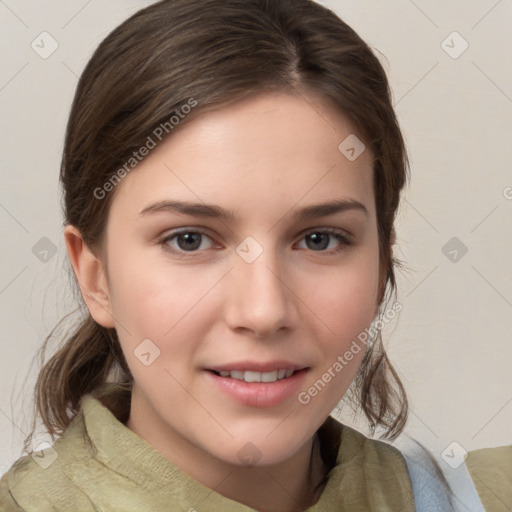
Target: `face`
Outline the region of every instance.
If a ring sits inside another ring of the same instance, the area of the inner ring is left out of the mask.
[[[376,315],[379,284],[379,263],[377,229],[373,184],[373,156],[368,148],[352,162],[337,148],[348,135],[358,134],[347,118],[319,98],[268,93],[204,114],[186,124],[154,150],[117,187],[108,220],[104,250],[109,306],[134,383],[130,422],[163,451],[173,452],[173,443],[237,466],[247,454],[259,465],[280,463],[293,455],[313,435],[345,393],[360,366],[365,347],[339,368],[336,364]],[[292,375],[276,382],[242,382],[239,378],[273,380],[283,376],[279,370],[294,370]],[[310,207],[337,201],[346,207],[321,211]],[[199,204],[189,210],[175,203]]]

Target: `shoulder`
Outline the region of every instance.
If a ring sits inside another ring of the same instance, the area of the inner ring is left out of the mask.
[[[369,467],[378,468],[384,468],[393,467],[407,474],[406,464],[405,459],[400,451],[392,445],[386,442],[366,437],[365,435],[349,426],[342,424],[331,418],[334,422],[338,423],[341,434],[341,443],[338,458],[343,460],[344,463],[357,464],[364,464]]]
[[[413,508],[417,512],[430,512],[469,511],[476,512],[483,511],[475,491],[469,492],[464,482],[460,470],[456,475],[451,472],[448,478],[434,455],[420,443],[405,435],[400,436],[393,445],[379,441],[368,439],[354,431],[350,431],[350,435],[360,444],[362,453],[361,457],[365,458],[364,464],[381,464],[382,468],[377,474],[381,475],[387,471],[392,473],[394,469],[400,471],[403,489],[410,485]],[[462,498],[465,503],[471,504],[471,508],[458,507]],[[391,485],[393,481],[381,476],[386,485]]]
[[[387,491],[402,495],[406,501],[413,498],[413,492],[412,483],[406,459],[399,449],[388,443],[380,440],[369,438],[351,427],[343,426],[343,434],[347,442],[343,443],[343,448],[346,453],[341,456],[350,461],[350,465],[359,464],[364,471],[365,479],[372,482],[371,486],[377,486]]]
[[[98,510],[90,501],[91,486],[95,490],[99,483],[109,486],[116,473],[108,467],[108,457],[98,458],[99,450],[107,445],[116,445],[110,431],[123,428],[115,413],[121,416],[125,415],[126,391],[124,384],[108,383],[82,398],[80,409],[62,435],[49,447],[19,458],[3,476],[0,482],[0,512],[12,512],[10,511],[41,512],[57,510],[68,510],[71,502],[74,509],[83,512],[92,512]],[[115,412],[111,412],[103,402],[104,396]],[[111,448],[115,455],[116,448]]]
[[[0,508],[1,512],[28,511],[49,511],[58,508],[64,510],[69,506],[70,500],[85,512],[91,510],[86,498],[69,475],[83,471],[92,459],[91,448],[88,442],[81,411],[72,421],[64,433],[52,446],[21,457],[11,467],[3,476],[0,482]]]
[[[404,512],[414,512],[414,495],[405,459],[397,448],[386,442],[369,438],[353,428],[342,424],[333,418],[326,422],[332,432],[338,428],[340,444],[337,448],[337,455],[336,464],[331,470],[329,477],[335,487],[343,492],[343,503],[356,505],[363,500],[367,510],[400,510]]]
[[[16,501],[13,496],[11,492],[8,480],[8,472],[0,480],[0,509],[3,512],[22,512],[23,510]]]
[[[512,445],[499,447],[478,449],[468,453],[466,460],[466,466],[475,486],[479,496],[486,510],[490,510],[498,512],[512,510]]]
[[[401,435],[396,441],[406,462],[414,493],[415,506],[417,512],[446,512],[455,511],[453,496],[454,490],[447,479],[434,455],[420,443],[414,439],[406,435]],[[473,512],[480,512],[476,510]]]

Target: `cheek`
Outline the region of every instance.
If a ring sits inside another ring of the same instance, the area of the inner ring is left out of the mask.
[[[335,406],[351,383],[359,368],[365,353],[368,329],[375,316],[378,287],[378,259],[371,251],[366,254],[358,254],[357,261],[339,267],[329,280],[323,280],[325,285],[321,288],[315,287],[310,283],[308,287],[314,293],[308,293],[308,304],[318,317],[318,323],[325,335],[316,337],[321,356],[319,374],[314,377],[321,380],[316,389],[323,389],[324,384],[328,389],[326,393],[330,398],[325,397],[327,408]]]
[[[148,258],[147,250],[143,251],[134,244],[130,248],[130,241],[119,238],[111,240],[111,245],[109,254],[110,268],[109,272],[111,284],[111,303],[114,316],[130,325],[132,330],[145,336],[161,334],[170,328],[173,317],[178,314],[182,302],[177,298],[184,291],[179,272],[170,272],[163,268],[162,263]],[[120,247],[127,248],[121,252]]]
[[[117,330],[125,352],[130,353],[145,339],[150,339],[161,351],[157,363],[174,366],[178,360],[188,356],[194,351],[196,344],[205,334],[210,327],[221,301],[213,289],[221,276],[213,272],[200,274],[197,268],[165,263],[163,259],[143,264],[144,259],[134,252],[129,256],[122,258],[117,255],[119,263],[112,268],[110,273],[112,285],[111,303],[114,316],[120,326]],[[172,361],[167,360],[172,352]]]
[[[308,293],[308,299],[314,306],[314,310],[325,324],[330,334],[340,340],[350,338],[357,334],[371,323],[376,313],[376,303],[378,291],[378,266],[376,258],[366,258],[362,256],[356,264],[340,266],[336,272],[332,272],[323,282],[323,287],[315,287],[312,282],[307,286],[312,293]]]
[[[319,354],[318,367],[298,397],[300,403],[317,408],[319,416],[327,414],[335,408],[350,386],[360,366],[366,350],[366,336],[375,314],[375,304],[378,286],[377,279],[378,273],[372,271],[372,267],[366,267],[365,271],[358,272],[352,267],[351,271],[340,271],[323,290],[318,290],[309,296],[319,319],[318,324],[325,335],[315,336]]]

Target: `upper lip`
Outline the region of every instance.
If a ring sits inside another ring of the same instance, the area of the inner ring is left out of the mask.
[[[283,360],[276,360],[274,361],[263,362],[249,361],[243,361],[227,363],[209,367],[205,369],[218,372],[223,371],[245,371],[268,372],[284,369],[292,369],[295,371],[309,367],[307,366]]]

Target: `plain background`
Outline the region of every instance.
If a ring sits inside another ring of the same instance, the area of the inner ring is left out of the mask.
[[[404,306],[398,320],[384,329],[385,344],[408,392],[411,408],[406,433],[424,443],[437,457],[455,440],[464,450],[511,444],[512,404],[511,366],[512,362],[512,70],[512,2],[508,0],[381,0],[334,0],[322,1],[358,32],[376,51],[388,74],[393,91],[395,108],[409,148],[412,180],[403,197],[397,224],[396,256],[404,262],[408,270],[398,271],[398,300]],[[39,364],[32,357],[58,319],[75,308],[66,265],[58,175],[66,121],[79,74],[97,45],[112,29],[138,9],[153,2],[130,0],[90,0],[42,1],[0,0],[0,41],[2,46],[0,74],[1,146],[0,222],[2,237],[0,277],[0,303],[3,335],[0,362],[0,475],[20,456],[21,442],[29,430],[32,388]],[[43,60],[30,46],[45,30],[58,42],[58,50]],[[344,406],[340,418],[365,430],[364,420],[354,420]],[[41,247],[50,251],[41,257]],[[46,439],[42,434],[33,445]]]

